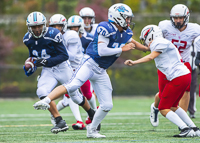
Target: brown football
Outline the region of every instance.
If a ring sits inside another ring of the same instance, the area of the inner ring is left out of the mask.
[[[26,59],[25,64],[25,69],[28,70],[31,68],[34,68],[35,64],[34,66],[34,61],[38,59],[35,57],[30,57]]]

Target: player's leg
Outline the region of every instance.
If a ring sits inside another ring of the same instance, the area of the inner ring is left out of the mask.
[[[50,70],[50,69],[47,68],[42,70],[41,76],[38,80],[37,90],[37,94],[38,96],[41,100],[46,97],[57,84],[58,83],[56,79],[53,76]],[[57,125],[58,126],[51,129],[51,130],[53,133],[57,133],[61,131],[65,131],[69,128],[68,127],[66,123],[62,118],[59,113],[56,107],[56,106],[55,102],[52,102],[51,101],[50,106],[49,110],[51,114],[52,114],[55,119]]]
[[[86,97],[92,109],[95,110],[97,109],[95,96],[93,95],[90,89],[91,85],[89,80],[88,80],[80,87],[82,88],[80,88],[83,95],[84,96]]]
[[[166,80],[166,76],[159,70],[157,70],[158,76],[158,83],[159,91],[155,96],[154,103],[151,104],[150,109],[151,113],[150,114],[150,121],[152,125],[152,126],[157,127],[159,125],[159,121],[158,114],[159,113],[158,106],[160,101],[160,97],[161,98],[159,93],[162,92],[165,87],[165,86],[168,82],[168,80]]]
[[[92,120],[95,113],[96,112],[92,109],[91,108],[85,97],[82,96],[77,89],[91,77],[93,76],[92,70],[91,68],[91,64],[85,60],[87,62],[83,62],[83,64],[80,69],[77,70],[71,79],[68,83],[69,84],[64,84],[57,87],[45,98],[41,101],[39,101],[34,104],[34,108],[37,109],[47,109],[49,108],[49,104],[51,101],[56,99],[60,97],[64,94],[68,93],[71,99],[77,104],[83,107],[83,108],[88,114],[91,120]],[[42,107],[44,108],[41,108]]]
[[[196,135],[194,131],[188,127],[186,123],[174,112],[171,109],[171,107],[176,108],[178,108],[178,103],[182,96],[185,90],[190,83],[191,81],[191,75],[189,74],[182,76],[174,79],[168,83],[166,85],[164,89],[161,94],[161,99],[158,107],[161,114],[173,123],[177,125],[181,130],[181,133],[177,135],[174,135],[174,137],[192,137]]]
[[[106,72],[107,71],[105,71],[100,74],[94,74],[96,75],[92,77],[90,81],[91,81],[93,87],[96,94],[97,94],[97,98],[99,102],[100,105],[95,114],[92,122],[87,129],[88,129],[87,133],[87,137],[91,137],[94,138],[99,136],[103,138],[105,136],[98,133],[97,128],[98,126],[108,113],[112,108],[113,107],[112,98],[112,87],[109,76],[108,75]]]
[[[187,112],[189,104],[190,98],[190,85],[189,85],[186,90],[183,96],[179,102],[179,106],[184,110],[186,111],[184,112]],[[191,74],[192,72],[192,70],[189,62],[187,62],[183,64],[190,70]]]
[[[197,80],[197,76],[196,69],[195,69],[193,70],[192,71],[192,79],[190,89],[190,100],[189,104],[188,109],[190,116],[190,118],[195,118],[196,104],[196,94]]]

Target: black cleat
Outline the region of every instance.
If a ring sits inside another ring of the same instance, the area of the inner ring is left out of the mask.
[[[183,129],[182,129],[180,133],[177,135],[172,136],[174,137],[194,137],[196,134],[193,129],[187,127]]]
[[[59,132],[63,132],[68,130],[69,128],[65,121],[63,120],[59,120],[61,121],[57,124],[56,125],[56,126],[51,129],[51,132],[55,134],[57,134]]]

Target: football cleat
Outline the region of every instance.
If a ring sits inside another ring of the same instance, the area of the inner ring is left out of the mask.
[[[186,127],[187,128],[182,129],[180,133],[177,135],[172,136],[174,137],[192,137],[196,136],[196,134],[194,130],[190,128]]]
[[[196,136],[200,137],[200,129],[197,127],[191,127],[191,129],[193,129],[195,133],[195,137]]]
[[[56,125],[56,126],[51,129],[51,132],[55,134],[57,134],[59,132],[63,132],[68,130],[69,128],[65,121],[63,120],[59,120],[61,121],[57,124]]]
[[[150,121],[152,125],[152,126],[157,127],[159,125],[159,121],[158,116],[159,110],[158,109],[154,107],[154,103],[152,103],[151,106],[151,112],[150,117]]]
[[[37,102],[32,106],[37,110],[46,110],[50,108],[50,105],[43,100],[41,100]]]
[[[88,125],[89,124],[92,122],[90,118],[89,119],[89,115],[86,119],[85,123]]]
[[[83,122],[79,121],[76,122],[78,123],[72,124],[72,128],[75,130],[86,130],[86,128]]]
[[[106,136],[105,135],[101,135],[96,129],[92,129],[91,130],[90,125],[87,125],[87,138],[106,138]]]

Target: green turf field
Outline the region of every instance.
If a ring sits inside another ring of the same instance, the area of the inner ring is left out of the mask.
[[[86,130],[82,131],[77,131],[73,130],[71,126],[75,121],[73,116],[69,107],[64,109],[60,112],[66,122],[69,126],[69,130],[63,133],[53,134],[49,131],[52,127],[50,120],[50,115],[48,111],[34,110],[32,105],[38,100],[30,99],[24,99],[6,100],[0,99],[0,142],[6,142],[10,143],[14,142],[19,143],[44,143],[42,142],[49,143],[57,142],[62,143],[66,142],[75,143],[107,143],[114,142],[121,143],[138,142],[142,143],[146,142],[159,143],[183,143],[181,142],[190,143],[200,143],[200,137],[190,138],[173,138],[172,136],[179,133],[178,128],[174,124],[170,122],[159,114],[160,122],[159,126],[155,128],[151,126],[149,119],[150,106],[153,101],[153,97],[134,97],[130,98],[126,97],[115,97],[113,100],[114,106],[103,121],[101,131],[100,133],[106,135],[106,139],[88,139],[86,136]],[[200,100],[197,96],[197,108],[196,119],[193,120],[197,126],[200,126]],[[83,110],[79,110],[81,111],[82,118],[85,122],[87,115]]]

